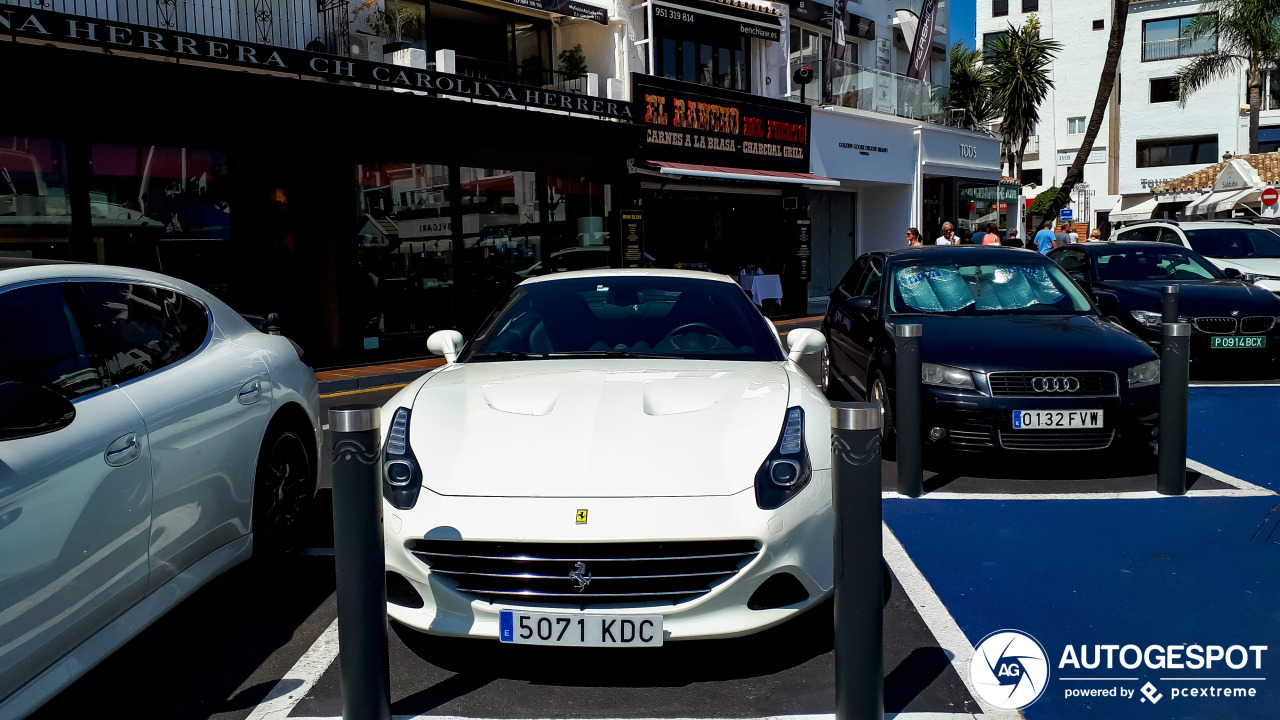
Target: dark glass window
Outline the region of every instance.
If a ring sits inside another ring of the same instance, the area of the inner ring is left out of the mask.
[[[1094,20],[1092,27],[1095,31],[1099,30],[1103,30],[1105,27],[1105,20]]]
[[[984,53],[989,56],[992,50],[992,46],[1002,37],[1008,34],[1006,30],[1001,32],[989,33],[984,33],[983,38],[983,45]]]
[[[140,377],[173,364],[194,353],[203,343],[209,331],[207,312],[203,304],[179,292],[154,286],[103,281],[76,283],[89,302],[89,309],[104,338],[107,367],[117,381],[121,382]]]
[[[1043,169],[1024,169],[1021,178],[1023,184],[1028,184],[1043,185]]]
[[[1022,0],[1021,7],[1023,13],[1035,12],[1039,10],[1039,4],[1038,0]]]
[[[1089,265],[1088,260],[1084,252],[1076,249],[1068,249],[1051,254],[1051,259],[1055,260],[1063,269],[1069,272],[1079,272],[1087,274],[1089,271]]]
[[[1170,77],[1168,78],[1155,78],[1150,80],[1150,103],[1157,103],[1174,102],[1178,100],[1178,81],[1176,77]]]
[[[1190,138],[1137,140],[1137,167],[1141,168],[1213,163],[1218,161],[1218,136],[1202,136]]]
[[[67,259],[71,222],[71,212],[68,198],[67,167],[63,142],[59,140],[5,135],[0,136],[0,245],[8,256]]]
[[[749,62],[749,40],[735,33],[721,32],[719,28],[705,29],[695,34],[691,29],[674,23],[660,22],[656,26],[660,38],[655,48],[656,54],[655,63],[663,76],[687,82],[750,92]]]
[[[1143,23],[1143,46],[1142,57],[1143,61],[1151,61],[1185,57],[1213,52],[1217,46],[1216,37],[1210,35],[1192,41],[1186,34],[1189,23],[1195,16],[1187,16],[1147,21]]]
[[[0,293],[0,337],[5,338],[5,350],[0,355],[0,382],[19,381],[34,383],[50,388],[71,399],[108,387],[111,383],[106,369],[75,321],[60,284],[43,284],[19,288]]]
[[[992,16],[995,17],[1007,16],[1009,11],[1008,9],[1009,5],[1008,0],[992,0]]]

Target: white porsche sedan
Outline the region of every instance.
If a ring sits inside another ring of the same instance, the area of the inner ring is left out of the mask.
[[[317,379],[288,338],[260,333],[221,301],[195,286],[164,275],[118,267],[0,258],[0,470],[0,718],[24,717],[208,581],[255,554],[271,557],[297,543],[299,526],[315,492],[321,438]]]
[[[825,341],[816,330],[792,330],[785,351],[774,328],[729,277],[689,271],[595,270],[540,277],[522,282],[468,344],[453,330],[434,334],[428,344],[449,362],[405,387],[383,407],[385,542],[389,616],[409,627],[425,632],[532,644],[647,647],[671,640],[735,637],[782,623],[822,600],[832,589],[832,531],[829,404],[796,362],[801,355],[820,351]]]

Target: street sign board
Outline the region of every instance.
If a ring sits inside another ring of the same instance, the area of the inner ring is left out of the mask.
[[[1261,200],[1264,205],[1271,206],[1276,204],[1280,199],[1280,192],[1275,188],[1268,188],[1261,193]]]
[[[1071,221],[1073,217],[1073,210],[1069,208],[1063,208],[1060,215],[1062,221]]]

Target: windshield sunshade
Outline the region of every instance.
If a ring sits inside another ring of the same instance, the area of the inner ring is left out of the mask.
[[[1088,302],[1070,287],[1064,278],[1055,277],[1055,269],[1044,265],[934,265],[901,267],[894,274],[898,297],[893,299],[893,311],[898,312],[953,313],[966,312],[1002,312],[1028,310],[1040,312],[1080,312],[1088,309]]]

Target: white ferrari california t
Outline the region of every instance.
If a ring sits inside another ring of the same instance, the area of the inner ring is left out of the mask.
[[[780,623],[819,603],[832,589],[832,531],[829,404],[797,363],[801,355],[820,351],[825,341],[817,330],[792,330],[785,351],[773,326],[730,277],[689,271],[593,270],[535,278],[521,283],[467,344],[453,330],[435,333],[427,344],[448,362],[405,387],[382,408],[384,531],[389,617],[417,631],[534,644],[647,647],[671,640],[743,636]]]

